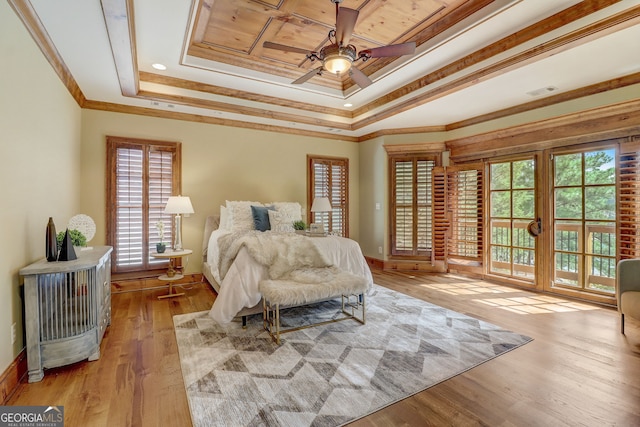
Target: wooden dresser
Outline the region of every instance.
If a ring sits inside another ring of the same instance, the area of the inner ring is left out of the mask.
[[[111,258],[112,246],[102,246],[82,250],[76,249],[77,260],[70,261],[48,262],[43,259],[20,270],[20,275],[24,277],[25,313],[25,323],[29,382],[36,382],[42,380],[44,374],[43,369],[70,364],[86,359],[91,361],[100,358],[100,344],[106,328],[111,322]]]

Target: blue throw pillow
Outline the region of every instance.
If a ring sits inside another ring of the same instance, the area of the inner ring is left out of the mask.
[[[254,229],[261,231],[265,231],[270,230],[270,224],[268,212],[270,210],[274,210],[273,207],[268,207],[254,206],[252,204],[251,209],[254,222]]]

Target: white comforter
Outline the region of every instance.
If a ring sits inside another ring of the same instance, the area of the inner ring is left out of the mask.
[[[221,230],[215,230],[211,235],[208,246],[207,261],[212,270],[212,275],[220,285],[220,291],[210,311],[210,316],[219,323],[229,323],[244,307],[252,307],[259,303],[262,297],[259,291],[259,281],[269,278],[267,268],[253,260],[246,248],[240,249],[235,260],[224,277],[220,277],[219,266],[220,253],[218,243],[220,236],[229,232]],[[367,279],[370,287],[373,283],[372,274],[357,242],[350,239],[334,236],[312,238],[313,243],[331,260],[336,267]]]

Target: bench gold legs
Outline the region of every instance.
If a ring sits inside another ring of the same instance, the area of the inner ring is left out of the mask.
[[[280,303],[272,303],[263,297],[263,327],[277,344],[281,345],[280,334],[336,322],[349,319],[353,319],[365,325],[365,294],[351,295],[342,295],[342,312],[345,316],[340,318],[289,328],[282,331],[280,323]]]

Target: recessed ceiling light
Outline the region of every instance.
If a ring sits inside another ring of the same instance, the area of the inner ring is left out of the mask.
[[[167,69],[168,68],[164,65],[159,63],[155,63],[151,65],[155,69],[163,71]]]
[[[351,103],[346,103],[345,102],[344,107],[351,107],[354,105]]]

